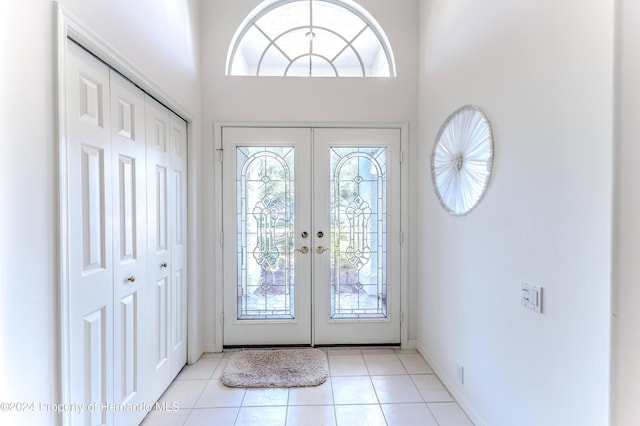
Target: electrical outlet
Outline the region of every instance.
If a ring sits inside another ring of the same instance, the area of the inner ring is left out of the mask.
[[[458,382],[462,385],[464,384],[464,367],[459,363],[457,363],[456,366],[456,377]]]

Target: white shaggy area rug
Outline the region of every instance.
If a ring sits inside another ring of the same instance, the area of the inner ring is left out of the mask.
[[[328,367],[325,353],[317,349],[306,348],[304,349],[250,350],[235,353],[230,358],[221,377],[222,383],[230,387],[249,387],[253,388],[272,387],[292,387],[315,386],[324,383],[328,376]]]

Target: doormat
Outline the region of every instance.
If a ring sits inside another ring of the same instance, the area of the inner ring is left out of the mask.
[[[309,349],[251,350],[239,352],[232,355],[221,377],[222,383],[229,387],[248,387],[253,388],[276,387],[294,387],[315,386],[324,383],[328,376],[328,369],[326,355],[321,350],[308,348]]]

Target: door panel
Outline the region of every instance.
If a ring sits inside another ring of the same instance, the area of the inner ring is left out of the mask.
[[[112,164],[114,186],[112,200],[113,204],[114,314],[114,404],[144,404],[146,396],[140,389],[151,377],[144,361],[149,360],[149,345],[143,328],[150,318],[151,312],[142,301],[147,300],[150,288],[147,275],[146,205],[146,142],[144,93],[117,73],[111,70],[111,118]],[[114,423],[119,424],[135,424],[142,420],[144,412],[117,410],[114,414]]]
[[[225,284],[224,345],[264,344],[311,344],[311,325],[308,313],[311,307],[310,256],[309,250],[310,196],[309,129],[237,128],[223,128],[224,149],[223,178],[226,183],[224,194]]]
[[[105,184],[104,148],[95,147],[83,144],[79,147],[81,151],[80,158],[82,198],[82,248],[84,264],[83,273],[88,274],[97,271],[104,271],[106,263],[106,242],[105,238],[106,216],[104,210],[105,201],[103,188]]]
[[[315,311],[314,326],[315,344],[339,344],[400,343],[400,273],[399,269],[400,237],[400,189],[399,185],[400,167],[399,155],[400,129],[314,129],[314,162],[318,165],[314,172],[314,233],[323,232],[324,238],[317,241],[314,279]],[[319,254],[318,247],[327,248]]]
[[[69,222],[69,261],[69,349],[71,402],[85,404],[111,402],[114,387],[108,373],[113,371],[112,356],[113,350],[112,233],[112,200],[106,194],[111,194],[111,152],[109,115],[104,112],[109,110],[109,71],[107,67],[74,43],[68,43],[67,79],[68,98],[67,102]],[[73,423],[107,424],[112,422],[112,412],[97,410],[92,413],[70,413]]]
[[[186,284],[187,272],[187,247],[186,243],[187,229],[186,221],[187,215],[187,129],[186,122],[174,114],[170,112],[170,167],[171,183],[169,213],[171,223],[169,236],[171,255],[171,264],[167,266],[171,273],[171,331],[170,340],[171,378],[175,377],[187,362],[187,288]]]
[[[168,220],[170,196],[169,185],[170,154],[167,148],[170,131],[170,116],[168,110],[149,96],[145,97],[147,155],[147,186],[148,276],[151,287],[149,304],[151,308],[150,323],[146,325],[149,336],[151,386],[153,399],[159,397],[171,380],[171,367],[169,357],[169,332],[170,308],[169,304],[170,256],[168,241]]]
[[[109,401],[110,381],[107,373],[108,369],[109,355],[105,352],[108,345],[109,338],[106,332],[108,322],[106,316],[106,306],[85,316],[83,320],[84,355],[83,370],[84,399],[85,403],[99,403]],[[99,409],[94,411],[86,410],[84,414],[84,424],[97,425],[104,425],[108,424],[108,411]]]

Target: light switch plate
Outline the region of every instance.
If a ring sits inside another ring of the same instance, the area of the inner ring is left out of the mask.
[[[521,304],[529,309],[542,314],[542,302],[543,288],[537,285],[525,282],[521,282]]]

